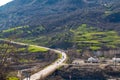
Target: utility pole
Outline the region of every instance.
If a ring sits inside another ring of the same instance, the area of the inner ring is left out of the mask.
[[[116,57],[116,53],[115,55],[115,69],[116,67],[117,61]]]

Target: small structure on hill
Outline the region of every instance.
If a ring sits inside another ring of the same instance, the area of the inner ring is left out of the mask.
[[[113,63],[114,62],[116,62],[120,63],[120,58],[117,58],[116,57],[112,58]]]
[[[89,59],[88,57],[88,62],[91,63],[98,63],[99,62],[98,58],[90,57]]]

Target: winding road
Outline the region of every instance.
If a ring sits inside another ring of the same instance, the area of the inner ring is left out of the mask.
[[[43,80],[44,79],[51,74],[57,69],[62,66],[62,64],[66,61],[67,57],[66,53],[58,50],[50,49],[51,50],[62,55],[60,59],[57,60],[53,63],[47,67],[40,71],[30,76],[30,80]],[[26,78],[24,79],[22,80],[29,80]]]
[[[51,74],[57,69],[63,66],[62,64],[64,64],[67,59],[67,56],[65,52],[59,50],[51,49],[46,47],[42,47],[43,48],[47,49],[48,50],[54,51],[54,52],[59,54],[60,55],[61,55],[59,59],[58,59],[54,62],[42,70],[32,75],[31,75],[29,79],[28,78],[22,79],[25,80],[43,80],[48,76]],[[9,41],[10,43],[22,45],[29,45],[27,44],[21,43],[19,42]],[[40,47],[42,46],[36,46],[38,47],[42,48]],[[34,46],[35,46],[35,45],[34,44]]]

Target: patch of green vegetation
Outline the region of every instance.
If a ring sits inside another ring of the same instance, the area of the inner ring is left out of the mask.
[[[108,48],[114,48],[112,49],[117,48],[119,48],[120,42],[120,37],[116,31],[103,31],[96,29],[93,27],[88,27],[88,26],[84,24],[82,25],[75,29],[74,29],[70,31],[74,34],[73,41],[76,45],[78,49],[83,49],[98,50]]]
[[[91,46],[90,49],[94,51],[101,49],[101,47],[93,46]]]
[[[79,53],[81,53],[82,50],[80,49],[76,51]]]
[[[29,60],[25,59],[20,59],[19,61],[20,63],[24,63],[31,62]]]
[[[47,52],[48,50],[42,47],[38,46],[31,45],[28,47],[28,51],[32,53],[43,52]]]
[[[6,80],[19,80],[19,78],[15,77],[10,77]]]
[[[108,15],[112,14],[112,11],[105,11],[104,14],[105,12],[105,16],[110,16]]]
[[[26,51],[26,48],[19,48],[18,47],[17,52],[22,52]]]
[[[15,38],[21,38],[19,37],[24,38],[27,36],[27,38],[34,37],[38,37],[38,36],[42,34],[40,33],[45,33],[46,30],[45,29],[43,26],[21,26],[19,27],[12,28],[5,30],[1,31],[0,38],[12,38],[10,37]]]
[[[58,54],[58,59],[63,57],[62,56],[61,54]]]

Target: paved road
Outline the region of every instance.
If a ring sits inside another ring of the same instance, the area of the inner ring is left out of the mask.
[[[51,74],[57,69],[59,69],[57,68],[64,66],[62,64],[67,60],[67,56],[65,52],[59,50],[51,49],[46,47],[42,47],[44,48],[55,52],[56,53],[60,54],[61,55],[59,59],[58,59],[50,65],[42,70],[30,76],[30,79],[26,78],[22,80],[42,80]],[[21,43],[12,41],[9,41],[10,43],[22,45],[29,45],[27,44]],[[41,48],[41,46],[36,46],[39,47]],[[7,41],[6,39],[5,41]],[[35,45],[34,44],[34,46],[35,46]]]
[[[30,76],[30,80],[41,80],[45,78],[51,74],[57,69],[62,66],[62,64],[66,61],[67,57],[66,53],[58,50],[50,49],[51,50],[59,54],[61,54],[61,58],[60,58],[50,65],[42,70]],[[29,80],[26,78],[24,79],[22,80]],[[47,47],[47,49],[48,49],[48,48]]]

